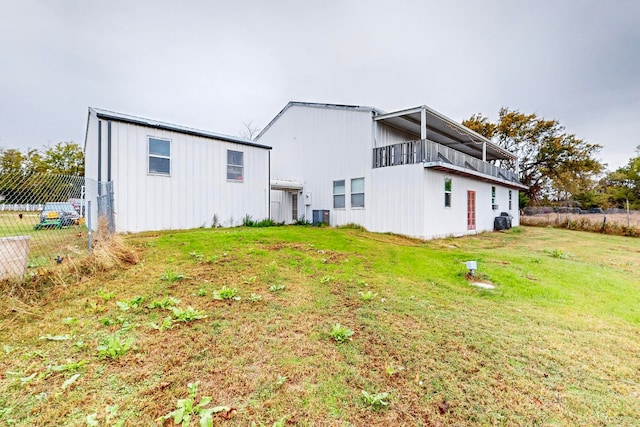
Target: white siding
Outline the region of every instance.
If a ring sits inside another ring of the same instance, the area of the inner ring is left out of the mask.
[[[351,109],[305,107],[291,105],[272,125],[261,137],[258,142],[273,147],[271,162],[271,175],[273,179],[285,179],[303,183],[303,193],[312,193],[312,204],[306,207],[300,194],[299,216],[305,215],[306,220],[312,220],[312,210],[330,210],[331,225],[339,225],[349,223],[357,223],[367,227],[370,198],[372,193],[370,179],[372,156],[372,135],[371,112]],[[365,178],[365,208],[350,208],[350,180],[354,178]],[[345,209],[333,209],[333,182],[337,180],[345,180],[346,188],[345,196],[346,204]],[[279,206],[280,211],[284,213],[286,222],[291,222],[290,206],[284,199]]]
[[[313,210],[330,210],[331,225],[357,223],[374,232],[390,232],[428,239],[449,236],[457,236],[493,230],[494,218],[504,211],[509,211],[514,218],[513,225],[519,225],[518,192],[512,189],[512,211],[508,209],[508,188],[496,185],[496,199],[499,209],[494,211],[491,205],[491,183],[424,168],[421,163],[372,169],[372,148],[381,141],[386,145],[420,139],[418,136],[373,122],[371,111],[351,108],[290,104],[260,137],[259,142],[273,147],[271,176],[275,179],[296,181],[303,184],[302,195],[310,193],[312,202],[309,207],[300,202],[299,215],[311,219]],[[271,213],[276,221],[291,221],[290,194],[284,191],[272,191]],[[365,208],[351,208],[350,203],[350,180],[361,177],[365,178]],[[467,230],[467,191],[476,191],[476,226],[474,230]],[[337,180],[345,180],[345,209],[333,209],[333,182]],[[444,177],[452,178],[452,192],[451,207],[444,207]]]
[[[418,237],[426,238],[424,228],[424,183],[422,177],[424,170],[421,164],[414,164],[374,169],[372,173],[372,201],[371,210],[376,214],[371,216],[369,230],[377,232],[389,232]]]
[[[111,129],[112,151],[112,179],[114,183],[115,213],[116,230],[120,232],[133,232],[172,229],[184,229],[211,226],[214,213],[224,226],[239,225],[246,214],[257,220],[267,218],[269,214],[268,197],[269,186],[268,167],[268,149],[190,135],[184,133],[113,121]],[[153,175],[148,173],[148,136],[171,140],[171,176]],[[243,152],[244,174],[242,183],[226,180],[228,149]],[[93,153],[97,148],[97,133],[88,135],[87,146],[87,177],[97,177],[97,155]],[[107,180],[106,119],[102,126],[103,138],[102,179]],[[94,129],[90,119],[89,128]]]
[[[512,212],[508,210],[508,188],[497,185],[443,172],[425,169],[425,233],[427,238],[432,238],[479,233],[485,231],[492,231],[494,226],[494,218],[502,212],[510,212],[514,217],[514,226],[519,225],[519,218],[517,206],[517,191],[512,190],[514,199]],[[467,191],[476,191],[476,225],[475,230],[467,230]],[[451,207],[444,207],[444,186],[445,176],[452,179]],[[491,190],[492,186],[496,186],[496,201],[499,206],[498,210],[492,210],[492,197]]]
[[[380,123],[376,123],[376,142],[375,146],[378,147],[411,141],[420,140],[420,135],[416,135],[403,131],[384,125]]]

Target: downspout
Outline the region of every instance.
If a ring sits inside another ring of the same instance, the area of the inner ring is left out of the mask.
[[[486,161],[486,141],[483,141],[482,150],[482,159],[485,163]]]
[[[112,131],[111,133],[112,127],[112,122],[108,120],[107,125],[107,181],[110,182],[112,181],[112,176],[111,172],[112,168]]]
[[[421,106],[421,139],[426,141],[427,137],[427,117],[426,110],[425,106]]]
[[[98,172],[97,176],[98,186],[98,196],[102,195],[101,194],[101,188],[99,184],[101,180],[101,176],[102,176],[101,172],[102,152],[102,121],[98,119]]]
[[[270,169],[271,171],[270,164],[270,158],[271,150],[268,150],[268,176],[267,197],[268,201],[267,212],[268,213],[267,218],[268,218],[272,219],[270,210],[271,204],[270,199],[271,201],[270,193],[271,189],[270,188],[270,178],[271,174]]]

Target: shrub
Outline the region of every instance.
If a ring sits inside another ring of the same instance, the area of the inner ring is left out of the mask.
[[[355,333],[348,328],[344,326],[339,323],[333,325],[330,335],[335,341],[339,343],[343,343],[351,339],[350,337]]]

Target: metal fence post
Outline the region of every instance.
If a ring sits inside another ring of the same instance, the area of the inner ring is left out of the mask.
[[[88,250],[90,254],[92,251],[92,219],[91,221],[92,216],[91,201],[87,201],[87,216],[88,238]]]

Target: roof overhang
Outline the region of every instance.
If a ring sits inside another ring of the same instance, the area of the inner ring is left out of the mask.
[[[468,168],[441,161],[436,162],[424,162],[424,167],[456,175],[473,178],[477,180],[498,184],[510,188],[518,190],[527,190],[528,187],[518,182],[510,180],[506,177],[498,177],[486,174]]]
[[[417,139],[428,139],[461,152],[486,161],[502,159],[516,159],[515,155],[495,144],[485,137],[424,105],[417,107],[384,114],[376,115],[374,120],[387,126],[415,135]]]
[[[256,143],[250,140],[238,137],[216,133],[168,123],[115,112],[92,107],[89,107],[89,115],[94,114],[99,119],[127,123],[152,128],[176,132],[183,134],[224,141],[270,150],[272,147]]]
[[[303,184],[297,181],[280,179],[271,179],[270,184],[271,190],[297,191],[302,190],[303,188]]]

